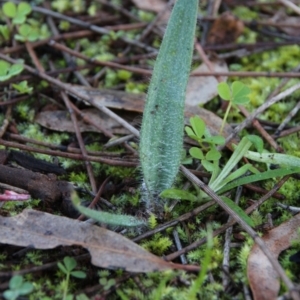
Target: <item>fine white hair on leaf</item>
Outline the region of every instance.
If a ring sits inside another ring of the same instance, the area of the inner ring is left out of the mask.
[[[183,141],[184,117],[184,107],[185,95],[192,59],[195,30],[198,10],[198,0],[177,0],[172,11],[156,61],[149,87],[143,117],[140,135],[140,158],[146,193],[151,201],[156,202],[160,193],[164,190],[171,187],[179,170]]]

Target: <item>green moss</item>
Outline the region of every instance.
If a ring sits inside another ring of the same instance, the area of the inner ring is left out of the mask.
[[[74,184],[79,187],[86,188],[86,185],[88,181],[87,173],[85,172],[71,172],[69,176],[69,181],[73,183]]]
[[[111,176],[118,179],[130,178],[135,177],[135,169],[133,168],[125,167],[121,167],[105,165],[101,165],[101,169],[103,173],[104,172],[106,176]]]
[[[242,58],[241,61],[244,67],[244,71],[257,71],[274,72],[278,72],[289,71],[293,68],[296,67],[300,58],[300,47],[296,45],[291,45],[285,46],[280,47],[275,50],[271,50],[258,53],[248,56]],[[268,77],[267,80],[271,80]]]
[[[146,22],[150,22],[154,19],[155,15],[154,13],[148,12],[142,10],[138,10],[138,17],[142,20],[140,21]]]
[[[289,136],[278,139],[278,143],[284,148],[286,154],[289,154],[298,157],[300,157],[299,142],[299,138],[297,133],[290,135]],[[296,118],[293,123],[298,120]]]
[[[125,87],[125,91],[127,92],[139,94],[140,93],[145,93],[147,89],[148,85],[149,84],[141,83],[137,83],[130,81],[126,83]]]
[[[244,20],[248,21],[252,21],[253,19],[257,19],[258,15],[259,14],[255,11],[245,6],[236,6],[233,10],[233,14],[238,17]]]
[[[20,213],[25,209],[33,209],[38,207],[40,202],[40,200],[38,199],[29,199],[31,200],[23,201],[9,201],[5,202],[1,209],[4,211],[6,211],[10,216],[14,216]]]
[[[250,253],[251,249],[253,245],[253,241],[251,239],[247,239],[244,243],[240,251],[239,251],[237,259],[238,259],[240,269],[241,269],[244,275],[243,277],[243,281],[246,282],[247,280],[246,273],[247,267],[247,263],[248,257]]]
[[[144,242],[140,245],[143,247],[147,250],[159,256],[163,255],[169,248],[173,243],[171,239],[168,237],[163,236],[159,233],[156,233],[151,239]]]
[[[19,118],[20,117],[23,121],[24,120],[32,122],[34,118],[35,113],[33,109],[32,110],[32,105],[31,105],[27,102],[22,102],[20,103],[14,107],[14,109],[17,113]]]
[[[150,214],[149,218],[148,219],[148,225],[150,229],[154,229],[157,225],[157,219],[155,215],[154,214]]]
[[[209,265],[209,269],[211,270],[219,268],[220,264],[222,264],[223,254],[222,248],[219,237],[216,237],[212,240],[214,241],[214,245],[211,251],[212,251],[211,260]],[[189,252],[187,256],[190,262],[193,263],[197,263],[201,264],[201,262],[204,258],[207,247],[206,245],[203,245],[196,250]]]
[[[263,217],[258,210],[255,210],[251,215],[251,219],[253,220],[254,226],[258,226],[258,225],[262,224],[263,220]]]

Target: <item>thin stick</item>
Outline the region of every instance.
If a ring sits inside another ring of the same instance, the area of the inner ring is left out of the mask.
[[[32,10],[57,19],[65,20],[71,23],[79,26],[86,29],[89,29],[94,32],[106,35],[107,33],[108,35],[112,32],[102,27],[96,26],[90,23],[82,21],[78,19],[61,14],[41,7],[34,6],[33,5]],[[158,50],[154,48],[137,41],[129,39],[125,37],[117,37],[121,40],[128,44],[139,47],[146,50],[150,52],[154,51],[155,53]]]
[[[253,229],[236,213],[222,201],[222,200],[213,190],[194,175],[187,170],[184,166],[181,166],[180,169],[186,177],[199,187],[208,195],[217,202],[217,204],[223,208],[236,222],[240,224],[245,231],[251,236],[254,241],[260,248],[268,258],[274,268],[285,284],[289,289],[293,295],[293,299],[300,299],[299,295],[295,291],[295,286],[293,282],[288,278],[283,269],[276,258],[275,259],[272,253],[267,247],[265,243]]]
[[[73,95],[88,102],[92,105],[100,110],[115,120],[120,124],[127,129],[136,136],[139,137],[139,131],[123,119],[113,112],[106,107],[98,104],[91,98],[89,96],[83,95],[71,87],[71,86],[64,83],[59,80],[56,79],[49,76],[43,72],[39,72],[39,71],[29,66],[24,64],[24,69],[32,74],[41,78],[56,86],[62,90],[63,90],[69,94]],[[15,64],[18,62],[16,60],[12,59],[7,56],[0,53],[0,58],[4,60],[13,64]]]

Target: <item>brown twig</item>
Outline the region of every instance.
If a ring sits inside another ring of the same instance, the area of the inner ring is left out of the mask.
[[[127,129],[136,136],[138,137],[139,135],[139,131],[127,122],[125,121],[116,114],[110,110],[106,107],[101,105],[99,105],[90,97],[82,94],[76,91],[77,90],[71,87],[71,86],[49,76],[43,72],[39,72],[31,67],[27,65],[24,65],[24,69],[33,74],[43,79],[56,86],[62,90],[66,91],[69,94],[73,95],[79,99],[85,100],[86,101],[115,120],[120,124]],[[10,58],[0,53],[0,58],[11,63],[15,64],[16,60]]]
[[[0,139],[0,145],[2,145],[8,147],[15,148],[31,152],[39,153],[56,156],[63,157],[71,159],[80,160],[88,160],[90,161],[102,163],[114,166],[135,167],[139,165],[138,159],[136,162],[132,161],[116,160],[104,158],[93,156],[87,156],[84,158],[81,154],[77,154],[69,153],[58,151],[42,149],[28,146],[17,143],[6,141],[2,139]]]
[[[113,62],[106,61],[102,61],[95,59],[90,58],[82,54],[52,40],[48,42],[48,45],[54,48],[67,53],[71,55],[82,59],[90,63],[97,65],[103,66],[120,69],[125,70],[139,74],[146,75],[150,75],[151,71],[135,67],[127,66],[123,65]]]
[[[68,146],[58,145],[36,140],[19,135],[16,134],[6,133],[6,136],[14,140],[19,141],[26,143],[34,144],[46,147],[50,149],[54,149],[59,150],[64,152],[77,153],[81,153],[80,149]],[[126,156],[127,160],[128,159],[138,160],[138,156],[134,154],[130,154],[126,155],[118,153],[99,151],[87,151],[88,156],[98,156],[111,157],[115,157],[120,158]]]
[[[87,22],[82,21],[78,19],[61,14],[41,7],[39,7],[35,6],[31,8],[35,11],[54,18],[67,21],[71,23],[79,26],[86,29],[89,29],[94,32],[102,34],[110,34],[110,30],[108,30],[102,27],[96,26]],[[125,37],[119,37],[119,39],[128,44],[131,45],[144,49],[147,51],[152,52],[157,52],[157,50],[149,46],[137,41],[131,40]]]

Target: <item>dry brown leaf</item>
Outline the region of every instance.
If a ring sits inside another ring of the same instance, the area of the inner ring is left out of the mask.
[[[58,111],[44,111],[37,114],[35,121],[40,125],[49,129],[61,132],[75,132],[74,128],[73,123],[68,112],[66,111],[56,110]],[[113,133],[118,134],[129,134],[129,131],[124,128],[117,122],[108,116],[104,113],[96,109],[93,108],[89,109],[84,109],[80,111],[90,120],[105,128]],[[81,132],[102,132],[92,125],[88,124],[82,120],[78,120],[78,125]]]
[[[82,86],[80,85],[70,85],[76,92],[84,96],[91,97],[95,103],[112,108],[123,109],[129,111],[139,112],[143,112],[145,99],[145,94],[135,94],[127,92],[101,89]],[[85,103],[88,104],[90,103]]]
[[[272,18],[270,20],[277,23],[284,23],[287,25],[299,25],[300,23],[300,17],[295,17],[286,15],[285,12],[281,11]],[[283,32],[288,34],[289,35],[294,36],[298,36],[300,35],[299,31],[299,27],[297,27],[281,26],[280,29]]]
[[[244,29],[244,25],[243,22],[233,15],[228,11],[223,13],[220,17],[215,20],[208,34],[207,43],[207,45],[228,44],[234,42],[242,33]]]
[[[211,100],[218,94],[217,87],[218,83],[217,79],[213,76],[190,76],[187,87],[185,104],[195,106],[200,104],[204,104]],[[211,62],[214,71],[219,72],[228,72],[228,68],[226,63],[221,60]],[[203,63],[192,72],[207,72],[211,71],[207,68],[206,64]],[[227,77],[221,76],[222,81],[226,81]]]
[[[37,249],[51,249],[60,246],[68,246],[75,245],[84,247],[90,252],[93,264],[99,267],[114,269],[123,269],[130,272],[150,272],[171,269],[175,266],[148,252],[133,242],[116,233],[100,227],[68,218],[54,215],[30,209],[26,209],[19,215],[12,217],[4,217],[0,216],[0,243],[26,247],[30,246]]]
[[[248,259],[247,273],[253,296],[255,300],[272,300],[277,298],[280,286],[279,279],[277,273],[268,259],[259,247],[255,244],[252,249]],[[273,229],[263,236],[264,241],[269,250],[273,253],[274,257],[278,257],[281,252],[289,247],[290,247],[292,241],[299,238],[298,233],[297,233],[300,226],[300,213],[288,220],[288,221]]]
[[[167,3],[165,1],[161,0],[132,0],[133,3],[140,9],[154,12],[158,13],[162,11],[165,7]]]
[[[217,81],[212,77],[205,77],[211,79],[199,79],[202,77],[190,77],[190,84],[187,92],[185,110],[186,125],[190,117],[197,115],[203,119],[212,135],[218,134],[223,120],[215,114],[199,107],[199,103],[205,103],[202,101],[208,101],[210,97],[214,97],[217,93]],[[94,98],[92,99],[97,105],[132,112],[142,113],[144,108],[145,98],[145,94],[134,94],[121,91],[114,91],[104,90],[76,85],[71,86],[83,95]],[[49,129],[60,131],[75,132],[68,113],[65,111],[45,111],[38,114],[35,121],[41,125]],[[129,133],[116,122],[100,111],[92,109],[81,110],[91,119],[114,133],[125,134]],[[84,122],[79,120],[79,126],[81,131],[94,131],[99,132],[94,126],[88,125]],[[222,62],[213,63],[215,71],[220,71],[227,70],[227,66],[222,66]],[[232,128],[227,123],[223,132],[225,138],[232,132]],[[200,71],[207,70],[203,65]]]

